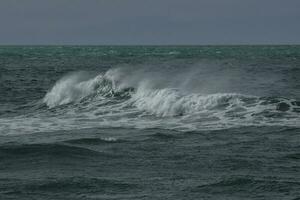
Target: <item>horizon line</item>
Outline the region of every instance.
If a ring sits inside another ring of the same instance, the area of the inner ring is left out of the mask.
[[[240,44],[0,44],[0,46],[192,46],[190,47],[195,46],[299,46],[300,44],[300,43],[276,43],[272,44],[266,43],[252,43],[254,44],[249,43],[249,44],[242,43]]]

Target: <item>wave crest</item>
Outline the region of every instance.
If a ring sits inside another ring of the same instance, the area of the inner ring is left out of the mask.
[[[43,102],[50,108],[62,105],[71,103],[72,102],[76,102],[81,101],[87,98],[92,98],[96,97],[100,98],[115,97],[121,97],[128,96],[133,89],[131,88],[126,88],[122,89],[120,88],[116,88],[114,81],[104,74],[104,75],[100,74],[95,77],[90,79],[86,79],[86,75],[83,73],[76,73],[64,77],[58,81],[48,93],[47,93],[43,99]]]

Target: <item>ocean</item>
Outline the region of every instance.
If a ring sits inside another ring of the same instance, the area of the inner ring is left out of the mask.
[[[148,199],[227,199],[233,200],[252,199],[293,200],[300,199],[300,46],[288,46],[0,46],[0,199],[68,199],[72,200],[81,199]]]

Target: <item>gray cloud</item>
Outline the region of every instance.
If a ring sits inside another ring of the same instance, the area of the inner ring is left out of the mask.
[[[300,28],[299,24],[300,14],[299,10],[300,6],[300,0],[171,0],[71,0],[1,0],[0,5],[0,44],[253,44],[265,44],[300,43]]]

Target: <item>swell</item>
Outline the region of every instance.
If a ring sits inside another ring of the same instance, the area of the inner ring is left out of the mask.
[[[212,193],[219,192],[223,191],[223,192],[227,193],[231,192],[235,190],[241,192],[247,192],[250,188],[255,192],[272,192],[283,191],[287,192],[291,191],[295,188],[299,188],[300,184],[299,182],[295,182],[283,180],[278,180],[271,178],[273,177],[268,177],[264,179],[259,178],[257,177],[245,176],[243,177],[234,177],[225,179],[204,185],[202,185],[195,187],[191,189],[191,192],[203,192]]]
[[[99,145],[103,144],[118,143],[124,142],[125,141],[121,140],[111,137],[106,137],[108,138],[84,138],[69,140],[63,142],[73,144],[90,145]]]
[[[101,152],[95,151],[88,148],[85,148],[81,146],[68,145],[64,144],[53,143],[51,144],[18,144],[0,145],[0,158],[8,160],[12,159],[15,163],[18,159],[31,161],[37,159],[49,159],[50,157],[53,159],[81,159],[83,158],[88,159],[94,157],[100,157],[104,158],[106,157],[111,158],[115,156]]]
[[[1,193],[9,195],[18,194],[38,193],[43,192],[43,195],[48,194],[52,195],[56,193],[60,194],[64,193],[70,196],[70,195],[75,197],[80,187],[81,192],[103,192],[107,193],[116,192],[125,192],[129,190],[137,189],[138,185],[131,183],[129,183],[119,180],[100,178],[87,177],[77,176],[72,177],[64,177],[48,179],[40,180],[28,180],[25,182],[21,180],[15,180],[11,182],[7,180],[0,179],[0,183],[5,181],[6,186]],[[64,190],[61,189],[64,188]]]

